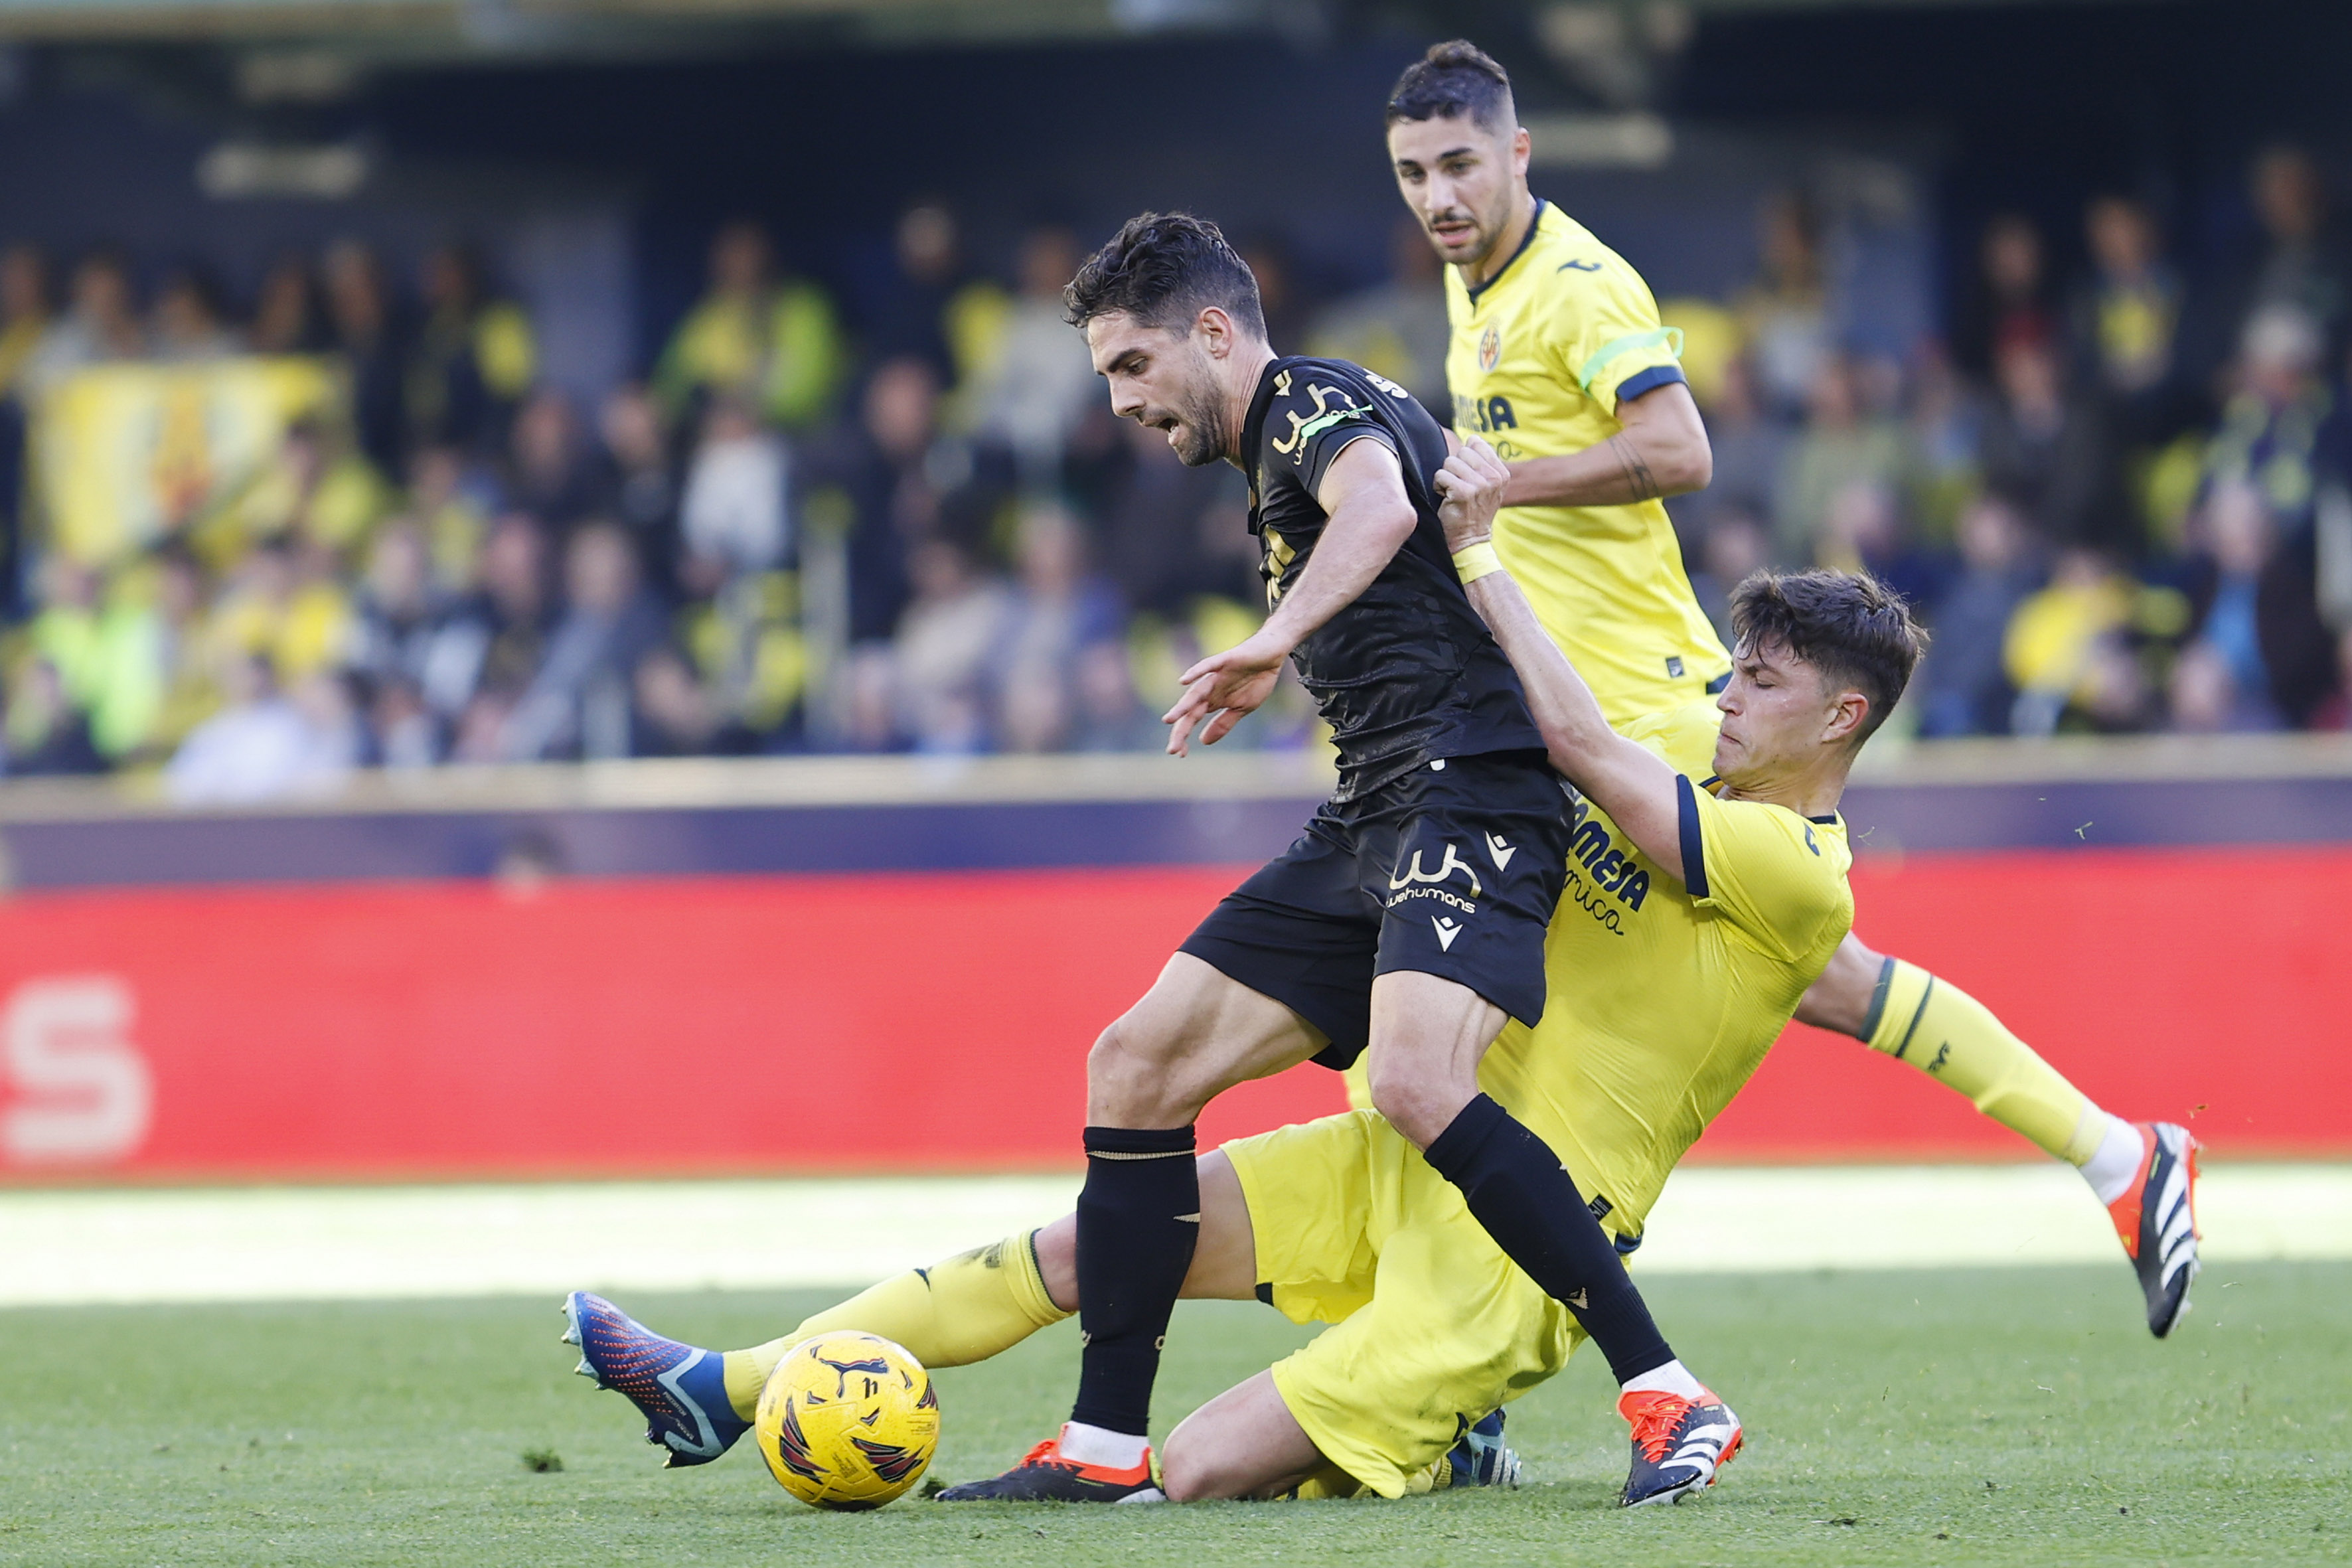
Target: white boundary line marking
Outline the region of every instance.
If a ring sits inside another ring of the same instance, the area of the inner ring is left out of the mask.
[[[1068,1210],[1079,1181],[1071,1175],[434,1186],[0,1192],[0,1306],[218,1300],[408,1298],[560,1292],[578,1286],[641,1291],[860,1285],[1047,1221]],[[2072,1171],[2039,1163],[2026,1166],[1763,1168],[1696,1167],[1677,1174],[1653,1216],[1636,1265],[1642,1273],[2048,1264],[2116,1260],[2121,1254],[2104,1214]],[[2208,1261],[2352,1258],[2352,1164],[2225,1164],[2205,1175],[2199,1207]]]

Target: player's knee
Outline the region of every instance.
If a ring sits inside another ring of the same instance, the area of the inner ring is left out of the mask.
[[[1233,1489],[1233,1477],[1223,1473],[1209,1446],[1180,1426],[1169,1439],[1160,1456],[1161,1489],[1170,1500],[1179,1503],[1223,1499],[1238,1495]]]
[[[1124,1017],[1105,1028],[1087,1055],[1088,1119],[1096,1125],[1150,1126],[1178,1124],[1187,1120],[1171,1068],[1174,1060],[1164,1041],[1155,1040]]]
[[[1385,1062],[1376,1057],[1370,1067],[1369,1086],[1373,1108],[1411,1142],[1423,1149],[1442,1132],[1471,1096],[1423,1063],[1411,1060]]]
[[[1105,1115],[1125,1111],[1142,1079],[1144,1065],[1139,1059],[1119,1023],[1115,1023],[1103,1031],[1088,1052],[1087,1062],[1089,1120],[1099,1122]]]

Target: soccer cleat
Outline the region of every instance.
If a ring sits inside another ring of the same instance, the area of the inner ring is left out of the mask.
[[[2194,1209],[2200,1143],[2177,1123],[2137,1123],[2143,1143],[2143,1158],[2129,1189],[2108,1207],[2111,1217],[2144,1290],[2148,1328],[2158,1338],[2166,1337],[2188,1310],[2190,1285],[2200,1268]]]
[[[1161,1502],[1166,1499],[1154,1479],[1151,1451],[1147,1447],[1139,1463],[1130,1468],[1116,1469],[1066,1458],[1059,1453],[1059,1436],[1034,1447],[1020,1464],[996,1477],[950,1487],[937,1493],[935,1500],[945,1502],[982,1500],[1092,1502],[1120,1504]]]
[[[562,1342],[581,1348],[582,1359],[574,1372],[593,1381],[599,1388],[624,1393],[647,1420],[646,1443],[665,1449],[667,1468],[703,1464],[720,1457],[751,1425],[736,1416],[725,1391],[721,1355],[655,1334],[599,1295],[577,1290],[568,1295],[562,1309],[567,1324]]]
[[[1738,1454],[1744,1435],[1738,1418],[1711,1391],[1696,1401],[1658,1390],[1622,1393],[1617,1407],[1632,1426],[1632,1468],[1620,1501],[1624,1508],[1673,1501],[1716,1483],[1720,1468]]]
[[[1434,1489],[1479,1486],[1515,1489],[1520,1484],[1521,1460],[1504,1442],[1505,1414],[1499,1408],[1466,1428],[1441,1462]]]

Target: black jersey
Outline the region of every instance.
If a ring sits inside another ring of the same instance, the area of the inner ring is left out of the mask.
[[[1347,800],[1378,789],[1429,760],[1544,747],[1512,668],[1465,595],[1444,540],[1432,480],[1448,455],[1444,433],[1431,416],[1401,386],[1346,362],[1292,356],[1269,364],[1252,402],[1242,441],[1251,490],[1250,528],[1258,536],[1270,609],[1304,571],[1328,519],[1315,493],[1338,452],[1357,439],[1376,439],[1397,454],[1418,524],[1372,584],[1293,650],[1292,662],[1335,734],[1341,781],[1334,799]]]

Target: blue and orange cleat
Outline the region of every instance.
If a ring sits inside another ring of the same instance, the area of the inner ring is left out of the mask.
[[[2165,1337],[2189,1310],[2190,1287],[2200,1268],[2194,1206],[2200,1144],[2177,1123],[2136,1123],[2143,1143],[2142,1160],[2129,1189],[2109,1206],[2110,1216],[2144,1290],[2148,1329],[2158,1338]]]
[[[1521,1460],[1504,1440],[1505,1415],[1499,1408],[1466,1428],[1444,1458],[1434,1489],[1468,1487],[1517,1488],[1520,1484]]]
[[[1160,1502],[1167,1500],[1155,1478],[1151,1450],[1147,1447],[1139,1464],[1124,1470],[1079,1461],[1062,1456],[1057,1436],[1036,1444],[1018,1465],[995,1477],[950,1487],[936,1494],[935,1500],[944,1502],[980,1500],[1090,1502],[1119,1504]]]
[[[1673,1502],[1715,1483],[1721,1468],[1739,1452],[1744,1435],[1738,1417],[1710,1391],[1699,1401],[1657,1390],[1622,1393],[1617,1407],[1632,1426],[1632,1468],[1620,1500],[1623,1508]]]
[[[599,1388],[622,1392],[647,1421],[646,1443],[665,1449],[667,1468],[705,1464],[721,1456],[751,1426],[735,1415],[725,1389],[722,1354],[656,1335],[598,1295],[577,1290],[567,1297],[562,1310],[567,1323],[561,1342],[579,1347],[583,1355],[575,1373],[592,1379]]]

